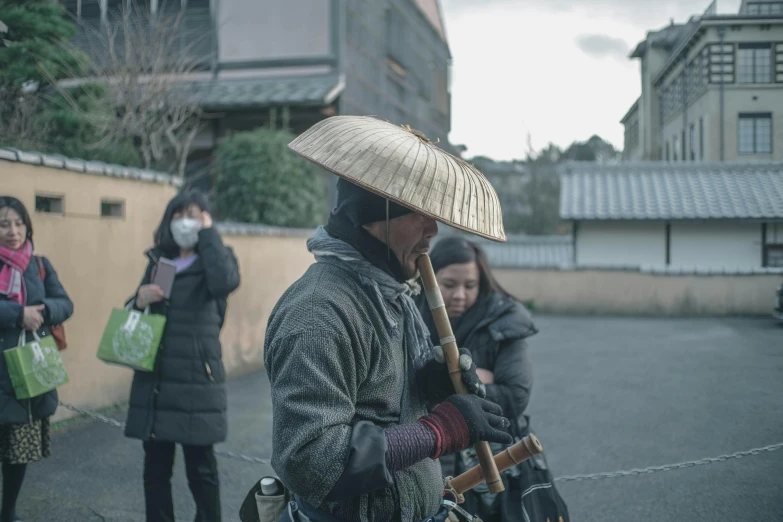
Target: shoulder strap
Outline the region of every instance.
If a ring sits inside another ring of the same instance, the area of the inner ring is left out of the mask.
[[[38,266],[38,275],[40,279],[40,280],[45,281],[46,277],[46,269],[41,257],[40,256],[36,256],[36,258]]]

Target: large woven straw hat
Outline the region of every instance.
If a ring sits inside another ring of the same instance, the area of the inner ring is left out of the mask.
[[[394,202],[456,228],[496,241],[506,241],[500,205],[496,192],[483,174],[470,164],[443,151],[419,132],[408,127],[401,127],[371,117],[355,116],[335,116],[319,122],[292,141],[288,147],[297,154],[349,181]]]

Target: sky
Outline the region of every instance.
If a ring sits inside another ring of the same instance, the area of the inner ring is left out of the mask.
[[[485,155],[501,161],[525,157],[528,133],[534,149],[539,150],[551,142],[562,147],[597,134],[621,150],[623,143],[623,127],[619,122],[641,93],[639,61],[627,58],[633,48],[644,39],[647,31],[660,29],[673,19],[678,23],[685,23],[690,16],[704,13],[711,0],[441,0],[447,35],[452,55],[452,129],[449,142],[467,146],[467,157]],[[741,0],[717,0],[718,13],[737,13]]]

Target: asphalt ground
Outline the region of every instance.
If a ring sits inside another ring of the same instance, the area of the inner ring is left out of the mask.
[[[783,442],[783,329],[766,319],[684,319],[538,317],[541,333],[530,339],[536,381],[529,410],[533,428],[544,446],[550,466],[556,476],[641,468],[717,456]],[[557,484],[575,521],[783,521],[783,450],[685,469],[637,476]],[[141,442],[125,439],[118,428],[98,422],[72,424],[53,435],[53,457],[30,466],[17,511],[25,522],[84,521],[143,522],[142,455]],[[229,440],[219,448],[260,457],[270,457],[271,409],[267,376],[262,372],[229,381]],[[219,460],[224,521],[238,521],[238,506],[255,480],[272,470],[266,466],[223,458]],[[195,513],[179,452],[173,482],[177,520],[192,521]],[[123,421],[122,411],[114,416]]]

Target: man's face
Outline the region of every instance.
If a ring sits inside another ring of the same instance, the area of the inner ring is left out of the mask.
[[[369,224],[364,227],[368,232],[379,240],[388,245],[400,263],[404,271],[406,278],[411,279],[415,277],[418,270],[416,264],[418,258],[429,251],[430,242],[438,231],[437,222],[433,219],[414,212],[389,220],[388,241],[386,235],[386,221],[381,221]]]

